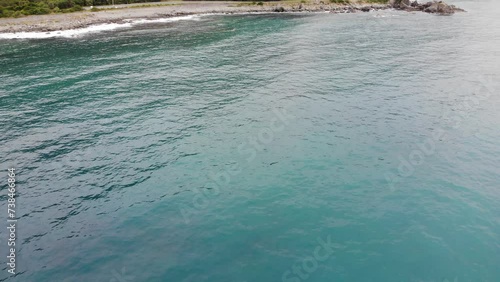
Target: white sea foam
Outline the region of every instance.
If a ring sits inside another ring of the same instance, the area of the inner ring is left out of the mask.
[[[198,15],[186,15],[188,16],[183,16],[167,18],[149,19],[130,19],[124,20],[132,24],[138,24],[157,23],[161,23],[174,22],[184,20],[197,20],[201,17]]]
[[[109,23],[96,25],[92,25],[87,27],[75,29],[57,31],[43,32],[28,32],[6,33],[0,33],[0,39],[38,39],[60,37],[70,38],[74,37],[78,37],[86,34],[99,32],[113,30],[121,28],[126,28],[130,27],[134,25],[152,23],[159,23],[174,22],[182,20],[196,20],[200,17],[196,15],[187,15],[189,16],[184,16],[168,18],[154,19],[128,19],[121,23]]]

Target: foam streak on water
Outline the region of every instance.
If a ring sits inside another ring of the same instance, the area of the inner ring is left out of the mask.
[[[0,33],[0,39],[39,39],[61,37],[67,38],[78,37],[82,36],[87,34],[113,30],[123,28],[128,28],[137,25],[142,24],[163,23],[167,23],[174,22],[182,20],[195,20],[200,17],[196,15],[187,15],[189,16],[173,17],[169,18],[153,19],[128,19],[124,20],[124,23],[110,23],[94,25],[82,28],[58,31],[42,32],[28,32],[6,33]]]

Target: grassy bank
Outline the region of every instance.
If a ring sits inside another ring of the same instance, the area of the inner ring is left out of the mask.
[[[25,0],[0,0],[0,17],[17,17],[25,15],[33,15],[46,14],[54,12],[70,12],[82,10],[82,0],[39,0],[35,1],[31,0],[23,1]]]
[[[113,4],[112,0],[0,0],[0,17],[20,17],[26,15],[38,15],[54,13],[61,13],[81,11],[83,6],[90,6],[109,5]],[[127,4],[134,3],[157,2],[154,0],[114,0],[114,4]]]

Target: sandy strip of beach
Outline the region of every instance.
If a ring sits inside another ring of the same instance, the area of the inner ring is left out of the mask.
[[[278,12],[276,11],[299,12],[316,12],[323,11],[352,12],[362,8],[369,9],[382,9],[389,8],[389,5],[364,4],[345,5],[331,4],[326,4],[322,1],[314,0],[314,2],[303,3],[299,2],[264,2],[262,6],[251,2],[205,1],[180,1],[160,2],[110,6],[99,6],[100,11],[90,11],[89,7],[85,11],[71,13],[28,16],[19,18],[0,18],[0,33],[29,32],[43,32],[81,28],[93,25],[108,23],[121,23],[126,20],[141,19],[154,19],[196,14],[225,13]]]

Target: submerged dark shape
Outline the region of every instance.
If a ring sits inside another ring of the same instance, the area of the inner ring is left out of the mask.
[[[394,8],[401,10],[410,11],[421,11],[429,13],[433,13],[447,15],[453,14],[456,12],[465,12],[464,10],[453,5],[449,5],[441,1],[435,1],[423,3],[418,3],[417,1],[411,2],[408,0],[394,0],[392,4]]]

